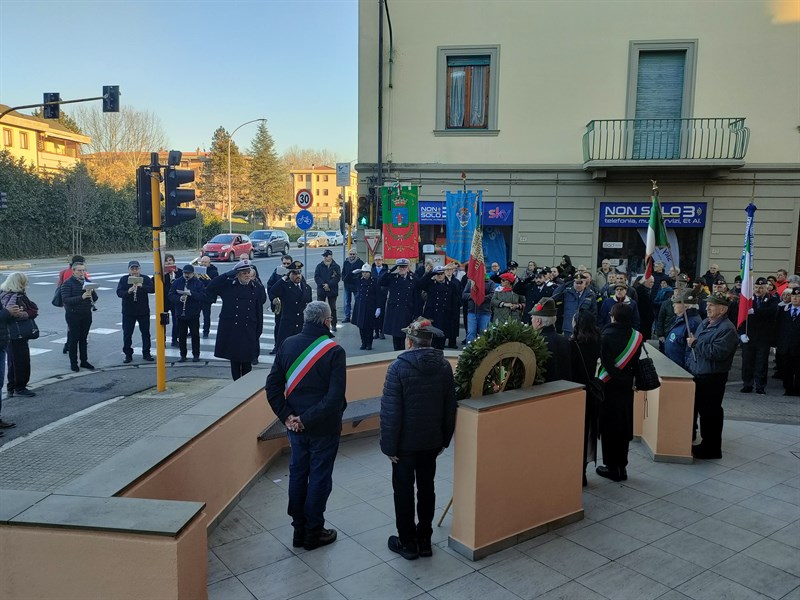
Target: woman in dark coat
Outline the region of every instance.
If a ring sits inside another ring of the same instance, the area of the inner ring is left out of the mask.
[[[384,323],[386,303],[388,295],[388,290],[382,287],[378,287],[377,292],[376,308],[381,308],[381,314],[375,318],[374,328],[375,332],[374,339],[385,339],[384,328]],[[388,273],[388,267],[383,261],[381,255],[375,255],[374,261],[371,268],[372,274],[372,279],[375,281],[376,285],[385,274]],[[371,344],[369,344],[367,349],[371,349]]]
[[[557,268],[559,273],[559,277],[566,282],[571,280],[575,277],[576,270],[571,261],[571,258],[567,255],[563,255],[560,263]]]
[[[378,305],[378,286],[371,267],[365,264],[360,271],[352,272],[351,278],[357,278],[356,296],[352,314],[352,323],[358,327],[361,335],[361,350],[372,350],[373,334],[377,327],[376,319],[383,312]]]
[[[230,360],[232,377],[234,381],[251,371],[253,361],[260,353],[260,337],[263,330],[263,307],[267,298],[266,289],[256,277],[248,261],[241,261],[234,270],[218,276],[211,281],[206,288],[207,295],[211,297],[218,296],[222,299],[222,306],[219,317],[214,356]]]
[[[409,259],[400,258],[392,268],[379,279],[378,284],[382,289],[387,289],[386,313],[383,326],[385,334],[392,336],[394,350],[403,350],[405,346],[405,340],[406,336],[402,329],[408,326],[414,319],[417,311],[415,303],[417,278],[410,270]]]
[[[642,344],[644,340],[642,334],[632,328],[633,313],[630,305],[618,302],[611,310],[611,323],[602,331],[600,360],[602,367],[598,376],[605,383],[604,400],[600,412],[600,433],[604,464],[596,468],[597,474],[614,481],[622,481],[627,480],[628,446],[633,437],[633,384]]]
[[[577,313],[573,318],[573,331],[570,339],[572,379],[577,383],[586,385],[595,378],[601,346],[601,333],[597,325],[596,318],[593,312],[584,310]],[[596,397],[587,385],[584,428],[583,467],[583,486],[587,485],[585,470],[589,462],[597,462],[598,417],[602,399]]]

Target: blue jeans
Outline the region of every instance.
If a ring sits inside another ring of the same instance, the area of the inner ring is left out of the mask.
[[[344,292],[344,303],[345,319],[350,319],[352,310],[352,300],[356,294],[356,290],[345,287]]]
[[[332,489],[332,473],[340,439],[340,433],[326,436],[314,437],[305,434],[287,431],[291,448],[288,513],[292,518],[292,524],[295,529],[305,529],[306,533],[317,534],[322,530],[325,522],[324,514],[328,498]]]
[[[470,311],[467,315],[467,335],[466,340],[468,344],[475,340],[478,335],[484,331],[488,326],[491,318],[491,314],[486,314],[480,313],[476,315],[474,311]]]
[[[7,349],[5,345],[0,348],[0,415],[2,411],[2,393],[3,383],[5,378],[6,360],[6,355]]]

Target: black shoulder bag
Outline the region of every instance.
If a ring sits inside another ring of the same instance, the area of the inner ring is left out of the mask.
[[[639,391],[649,391],[654,390],[660,387],[660,380],[652,359],[646,349],[646,342],[642,342],[642,347],[647,357],[639,360],[637,366],[635,374],[634,388]]]
[[[604,402],[604,383],[596,377],[589,375],[583,355],[579,345],[577,341],[574,341],[578,350],[585,375],[587,381],[586,386],[587,396],[590,402],[598,409]]]

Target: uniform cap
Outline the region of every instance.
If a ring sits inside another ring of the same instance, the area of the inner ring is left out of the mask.
[[[724,278],[725,277],[718,277],[714,280],[713,284],[716,285],[727,285],[727,283]]]
[[[139,261],[135,260],[131,260],[128,264],[128,268],[136,267],[140,267],[140,265]]]
[[[800,295],[800,287],[796,287],[791,289],[791,295],[794,296]]]
[[[677,276],[676,281],[679,282],[686,283],[690,282],[690,279],[686,273],[681,273]]]
[[[500,275],[500,279],[503,280],[513,283],[515,280],[515,276],[511,273],[504,273]]]
[[[518,268],[518,266],[519,266],[517,262],[513,260],[507,262],[507,268]]]
[[[423,317],[419,317],[407,327],[401,330],[409,336],[417,338],[428,339],[435,337],[444,337],[443,331],[433,326],[431,321]]]
[[[194,269],[193,265],[189,264],[183,266],[182,271],[185,273],[194,273],[195,269]]]
[[[371,266],[365,263],[361,268],[360,271],[363,273],[371,273],[372,271]]]
[[[550,298],[544,298],[532,308],[529,314],[534,316],[545,317],[553,317],[557,316],[557,310],[555,302]]]
[[[439,265],[438,265],[434,267],[432,271],[435,274],[444,273],[445,270],[443,266]]]
[[[234,270],[236,272],[248,271],[251,269],[251,265],[249,261],[245,259],[240,261],[235,265]]]
[[[677,292],[673,294],[672,298],[672,302],[675,304],[679,303],[682,304],[697,304],[698,299],[693,290],[686,289],[681,292]]]
[[[304,266],[302,262],[298,260],[295,260],[286,267],[288,270],[293,271],[300,271],[303,267]]]
[[[322,254],[323,257],[332,256],[333,254],[332,250],[326,249]]]
[[[408,259],[404,258],[400,258],[396,260],[396,265],[399,266],[408,266],[410,265],[410,261]]]
[[[767,285],[768,282],[766,278],[762,277],[760,277],[755,280],[755,285]]]
[[[628,286],[626,283],[622,282],[615,284],[614,287],[615,290],[621,288],[628,290]]]
[[[730,306],[730,301],[727,294],[722,293],[718,292],[708,296],[707,301],[708,304],[713,304],[726,306]]]

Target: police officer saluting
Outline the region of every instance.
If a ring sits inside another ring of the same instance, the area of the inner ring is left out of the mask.
[[[153,280],[148,276],[140,274],[140,262],[133,260],[128,263],[129,275],[123,276],[120,280],[117,287],[117,296],[122,299],[122,319],[124,364],[132,362],[133,351],[132,344],[132,336],[135,325],[138,324],[142,339],[142,353],[144,361],[154,361],[151,352],[151,342],[149,316],[150,312],[148,294],[155,293]],[[142,278],[142,283],[129,283],[130,278]]]
[[[386,312],[384,320],[384,332],[392,337],[394,350],[405,350],[405,340],[406,336],[404,329],[414,319],[415,305],[415,285],[417,278],[410,270],[410,261],[405,258],[399,258],[389,272],[382,276],[378,283],[383,288],[388,288],[388,295],[386,305]]]
[[[422,291],[426,292],[425,304],[421,315],[431,320],[434,327],[441,329],[444,333],[445,337],[437,337],[433,339],[433,348],[444,349],[445,340],[449,335],[452,322],[452,313],[458,310],[459,300],[455,294],[453,286],[447,283],[445,277],[445,270],[443,266],[437,265],[416,284]]]
[[[282,342],[289,337],[300,333],[303,327],[303,312],[305,308],[312,300],[312,294],[310,286],[306,283],[302,276],[301,271],[304,265],[299,261],[293,261],[288,267],[288,273],[274,284],[269,290],[269,295],[274,301],[279,300],[281,308],[281,324],[275,335],[275,347],[279,348]]]

